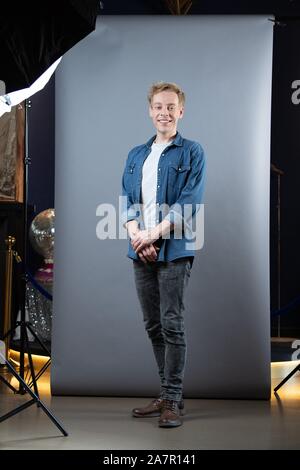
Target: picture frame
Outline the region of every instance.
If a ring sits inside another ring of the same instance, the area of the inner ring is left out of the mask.
[[[11,112],[3,114],[0,118],[0,202],[23,202],[24,176],[24,156],[25,148],[24,144],[25,132],[25,103],[23,102],[12,108]]]

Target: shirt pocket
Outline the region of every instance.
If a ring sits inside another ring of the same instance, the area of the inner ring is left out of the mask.
[[[135,163],[130,163],[132,164],[127,164],[125,169],[124,176],[124,180],[126,191],[130,194],[132,194],[133,190],[134,183],[135,169]]]
[[[188,174],[190,170],[190,165],[185,165],[175,164],[173,163],[169,165],[168,174],[168,184],[180,190],[183,188],[186,182]]]

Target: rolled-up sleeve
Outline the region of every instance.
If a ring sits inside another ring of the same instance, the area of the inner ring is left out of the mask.
[[[203,149],[201,145],[195,142],[191,150],[191,168],[187,177],[187,180],[177,200],[170,208],[168,213],[163,220],[167,220],[175,226],[185,226],[190,227],[194,216],[199,209],[203,201],[204,190],[206,178],[206,157]]]

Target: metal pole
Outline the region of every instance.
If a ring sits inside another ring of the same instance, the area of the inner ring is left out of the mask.
[[[12,293],[12,280],[13,258],[13,246],[17,240],[13,236],[9,236],[5,241],[7,246],[6,259],[5,282],[5,293],[4,316],[4,338],[5,344],[6,358],[8,361],[9,357],[10,337],[9,333],[11,329],[11,315]]]
[[[26,318],[26,285],[27,281],[26,277],[25,268],[27,264],[27,240],[28,218],[27,206],[28,202],[28,166],[30,163],[30,159],[28,153],[28,110],[31,106],[31,100],[25,100],[25,127],[24,140],[25,138],[24,146],[25,150],[24,161],[24,174],[23,197],[23,264],[22,287],[21,303],[20,308],[21,313],[20,318],[21,322],[20,327],[20,376],[24,381],[24,377],[25,349],[25,332],[26,324],[25,326]],[[19,393],[26,393],[22,385],[21,381],[20,384]]]
[[[281,179],[280,181],[281,175],[277,173],[277,309],[279,310],[281,307],[281,196],[280,198],[281,185],[280,187]],[[277,333],[279,339],[281,335],[281,330],[280,315],[278,315],[277,328]]]

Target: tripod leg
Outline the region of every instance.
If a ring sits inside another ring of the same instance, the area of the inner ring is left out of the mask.
[[[26,322],[25,324],[28,329],[44,351],[49,357],[49,359],[44,365],[38,372],[35,376],[35,380],[37,383],[37,381],[42,375],[44,373],[51,363],[51,353],[48,349],[43,343],[32,328],[30,322]],[[28,333],[27,335],[27,353],[30,349],[29,348],[29,342]],[[16,329],[17,327],[21,328],[21,322],[18,321],[16,324]],[[13,331],[13,329],[12,329],[8,332],[7,332],[5,336],[11,335]],[[33,377],[29,384],[31,388],[34,383]],[[25,376],[25,370],[23,373],[24,373]],[[32,376],[32,372],[31,370],[31,374]],[[20,393],[22,393],[20,389]],[[24,359],[23,362],[24,364]],[[27,380],[26,378],[25,381]]]
[[[35,403],[37,403],[60,431],[61,431],[64,436],[67,436],[68,434],[59,422],[50,411],[44,404],[40,399],[30,388],[18,373],[14,369],[9,362],[5,359],[5,363],[10,371],[23,387],[30,395],[33,398],[30,401],[23,405],[22,405],[4,416],[0,417],[0,422],[30,406]]]
[[[24,366],[24,362],[25,358],[24,347],[21,346],[20,349],[20,376],[23,380],[24,378],[25,369]],[[16,322],[19,323],[20,331],[20,344],[23,345],[24,345],[25,337],[25,332],[24,334],[25,327],[23,323],[21,322]],[[22,386],[21,381],[19,384],[19,392],[20,394],[24,394],[26,393],[23,387]]]
[[[36,402],[34,401],[36,400],[32,399],[23,404],[11,411],[6,414],[1,416],[0,418],[0,422],[2,422],[11,417],[15,415],[19,412],[27,408]]]
[[[0,380],[6,385],[15,393],[17,393],[17,389],[14,388],[5,378],[0,375]]]
[[[41,346],[44,351],[49,357],[50,358],[51,356],[51,354],[47,347],[46,347],[32,328],[30,322],[26,322],[26,326],[40,346]],[[35,380],[37,381],[42,375],[50,364],[51,363],[51,359],[49,359],[44,365],[38,372],[35,376]],[[32,386],[33,382],[33,379],[29,384],[29,386]]]
[[[33,329],[30,323],[31,322],[26,322],[26,325],[28,329],[39,344],[49,357],[51,356],[51,354],[47,347],[44,344],[40,339]]]
[[[37,381],[50,365],[51,364],[51,360],[50,358],[38,372],[36,375],[36,381]],[[31,388],[33,384],[33,382],[32,381],[29,383],[28,384]]]
[[[278,392],[276,391],[289,380],[296,372],[300,370],[300,364],[296,366],[282,381],[274,388],[274,392]]]
[[[37,396],[39,396],[39,394],[36,381],[34,368],[33,364],[32,357],[29,347],[29,341],[28,334],[26,328],[26,324],[25,327],[25,341],[27,352],[29,362],[30,366],[31,375],[33,387],[34,387],[34,391]]]

